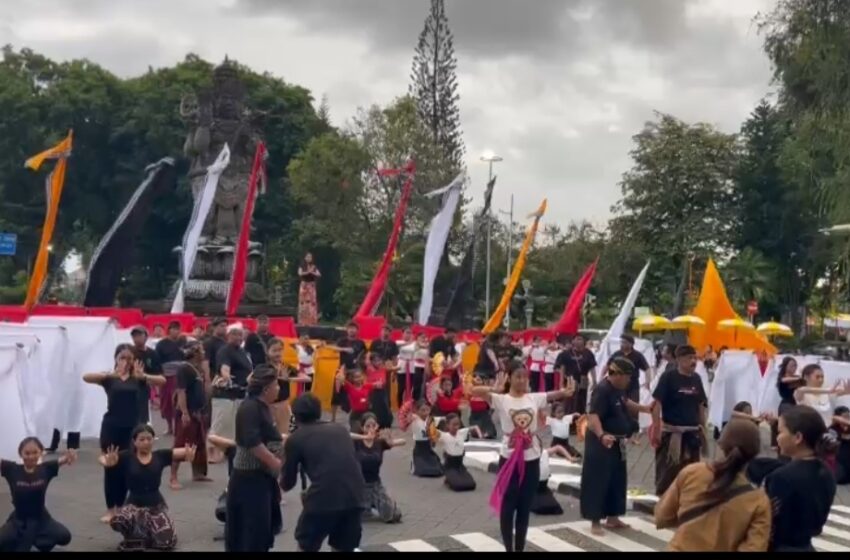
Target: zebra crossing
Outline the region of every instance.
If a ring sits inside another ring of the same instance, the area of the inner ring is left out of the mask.
[[[670,530],[656,528],[653,519],[639,514],[634,514],[621,518],[630,528],[616,531],[606,531],[602,537],[590,533],[590,523],[584,520],[531,527],[527,537],[527,551],[534,552],[661,552],[665,550],[674,533]],[[363,547],[362,552],[504,552],[504,548],[498,535],[480,532],[453,535],[442,538],[405,540],[382,545]],[[820,552],[850,552],[850,508],[835,506],[821,537],[813,539],[814,548]]]

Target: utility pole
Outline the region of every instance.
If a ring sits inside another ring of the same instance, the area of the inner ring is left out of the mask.
[[[490,316],[491,310],[490,302],[491,302],[490,294],[491,290],[491,250],[492,228],[492,220],[491,216],[492,212],[489,208],[486,217],[487,221],[486,260],[485,289],[485,320]],[[493,152],[489,151],[483,154],[480,159],[485,162],[489,163],[489,169],[488,184],[492,181],[493,173],[493,164],[504,161],[502,157],[495,155]]]

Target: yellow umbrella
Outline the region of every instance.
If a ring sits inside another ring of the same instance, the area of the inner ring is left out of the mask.
[[[795,335],[789,326],[776,322],[767,322],[758,325],[756,331],[766,336],[792,337]]]
[[[740,318],[736,317],[737,318],[721,320],[716,324],[719,330],[734,330],[734,340],[737,344],[737,335],[740,330],[751,331],[755,330],[755,326],[751,323]]]
[[[650,332],[665,331],[671,329],[672,323],[664,317],[658,316],[648,315],[636,319],[632,326],[633,330],[638,332],[640,336],[645,332]]]
[[[703,328],[707,325],[702,318],[692,315],[685,315],[674,318],[672,321],[673,325],[672,330],[687,330],[692,327]]]

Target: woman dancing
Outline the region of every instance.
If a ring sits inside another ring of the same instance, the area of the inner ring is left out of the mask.
[[[463,459],[465,454],[464,445],[471,432],[480,438],[482,434],[479,428],[474,426],[470,428],[461,429],[461,419],[457,413],[450,413],[445,417],[446,431],[439,432],[439,440],[443,447],[445,463],[445,477],[444,484],[451,490],[457,492],[475,491],[476,487],[476,482],[463,464]],[[451,384],[451,379],[446,380]]]
[[[272,338],[266,343],[267,363],[277,374],[278,394],[272,406],[275,423],[281,434],[289,434],[292,415],[289,401],[290,397],[290,383],[294,382],[300,385],[311,381],[310,377],[300,375],[294,378],[290,377],[290,369],[283,362],[284,342],[278,338]]]
[[[204,411],[211,384],[208,373],[204,366],[205,357],[203,346],[200,342],[194,341],[187,344],[184,353],[186,360],[178,367],[176,375],[176,400],[174,449],[178,449],[193,445],[197,449],[192,464],[193,482],[208,482],[212,480],[207,476],[206,433]],[[171,468],[170,486],[172,490],[179,490],[181,486],[178,480],[179,461],[173,461]]]
[[[177,541],[177,536],[164,499],[159,490],[163,470],[175,461],[192,462],[197,448],[191,445],[184,448],[153,450],[154,431],[149,425],[140,425],[132,433],[133,450],[119,451],[118,446],[112,446],[100,458],[100,463],[108,470],[112,470],[124,477],[129,493],[126,504],[120,508],[110,521],[110,527],[124,537],[119,550],[150,550],[167,551],[175,548]]]
[[[45,448],[37,437],[27,437],[19,443],[18,452],[23,464],[4,460],[0,462],[0,476],[8,482],[14,509],[5,523],[0,529],[0,552],[30,552],[33,547],[42,552],[49,552],[56,546],[67,546],[71,540],[71,534],[66,527],[53,519],[45,507],[45,498],[47,489],[52,479],[58,476],[60,467],[73,464],[76,459],[76,450],[69,450],[59,460],[40,462]]]
[[[529,372],[521,362],[515,360],[508,362],[507,373],[497,375],[496,389],[480,386],[467,388],[467,393],[483,398],[492,404],[504,435],[500,455],[500,471],[490,501],[491,508],[499,514],[502,539],[507,552],[524,552],[530,516],[530,510],[540,477],[540,457],[542,449],[538,438],[532,437],[538,428],[537,423],[540,412],[552,401],[570,397],[575,393],[575,383],[571,380],[564,389],[548,393],[529,393]]]
[[[365,383],[365,378],[363,374],[359,369],[355,369],[350,375],[350,381],[346,379],[345,369],[340,368],[336,378],[338,390],[346,394],[350,405],[351,412],[349,418],[350,428],[352,433],[359,433],[361,430],[361,417],[370,410],[370,400],[371,394],[375,389],[379,389],[383,387],[383,381],[379,379],[375,380],[375,383]]]
[[[497,432],[492,417],[492,412],[489,404],[484,398],[473,396],[468,397],[470,412],[469,421],[470,425],[478,427],[481,433],[483,439],[494,440],[497,436]],[[486,386],[481,376],[474,374],[472,382],[472,387]]]
[[[248,397],[240,404],[236,417],[236,450],[234,458],[234,468],[228,484],[226,508],[225,547],[226,552],[267,552],[274,545],[274,508],[280,508],[280,487],[277,482],[282,466],[283,438],[273,419],[271,407],[279,395],[278,374],[276,369],[268,365],[263,365],[254,370],[248,386]]]
[[[396,447],[405,445],[405,439],[393,439],[390,430],[380,430],[376,416],[371,413],[366,413],[361,417],[362,433],[352,433],[356,455],[361,467],[366,486],[367,513],[374,512],[381,522],[389,524],[400,523],[402,514],[397,504],[389,495],[381,480],[380,473],[384,452]]]
[[[414,411],[410,413],[409,421],[413,433],[414,447],[412,455],[411,472],[414,476],[425,478],[438,478],[443,476],[444,472],[439,458],[433,449],[433,439],[435,427],[431,415],[431,406],[422,398],[414,407]]]
[[[121,344],[115,350],[115,370],[111,373],[91,373],[83,376],[84,382],[102,386],[107,394],[107,409],[102,421],[100,435],[100,446],[102,454],[114,446],[119,452],[130,449],[133,430],[137,426],[140,415],[140,395],[150,386],[158,387],[164,385],[166,381],[163,376],[144,374],[144,364],[137,360],[133,360],[133,347],[128,344]],[[107,524],[124,503],[127,492],[125,480],[121,473],[113,469],[104,469],[104,490],[107,512],[100,520]]]

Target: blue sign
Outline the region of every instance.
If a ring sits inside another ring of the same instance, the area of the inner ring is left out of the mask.
[[[13,233],[0,233],[0,256],[14,256],[16,253],[17,235]]]

